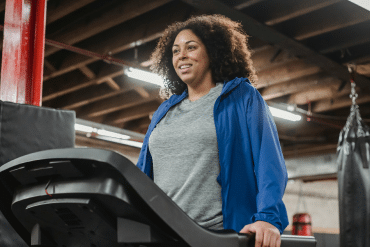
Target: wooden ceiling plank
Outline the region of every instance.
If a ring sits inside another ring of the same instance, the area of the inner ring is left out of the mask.
[[[73,29],[47,37],[52,40],[69,44],[74,44],[81,41],[93,36],[99,33],[136,17],[150,11],[171,1],[172,0],[137,0],[133,1],[122,1],[119,5],[114,7],[111,11],[106,11],[102,13],[97,17],[93,19],[89,22],[82,20],[75,24]],[[46,57],[60,50],[59,48],[48,46],[45,50],[45,57]]]
[[[241,10],[255,4],[257,4],[264,1],[265,0],[250,0],[248,1],[247,1],[243,3],[241,3],[233,7],[234,9]]]
[[[71,13],[76,10],[81,8],[97,0],[77,0],[79,1],[73,0],[64,0],[59,2],[57,5],[51,5],[47,7],[47,13],[46,24],[49,24]],[[1,7],[0,5],[0,9],[1,11]]]
[[[149,117],[149,114],[154,111],[157,110],[160,104],[155,100],[153,100],[140,105],[139,105],[126,109],[114,112],[114,113],[107,115],[105,119],[104,118],[104,122],[110,124],[110,123],[117,124],[123,123],[137,119],[147,116]]]
[[[329,32],[351,26],[370,20],[370,14],[368,14],[368,11],[362,8],[351,9],[345,8],[344,9],[342,5],[337,8],[326,9],[315,14],[315,16],[311,16],[304,18],[301,20],[295,20],[294,27],[290,26],[290,31],[296,40],[303,40],[311,37],[320,35]],[[282,25],[283,30],[287,26]],[[291,30],[292,28],[297,30]],[[356,12],[356,14],[353,13]]]
[[[150,96],[149,92],[147,91],[142,87],[139,87],[139,86],[135,88],[135,90],[141,97],[145,98],[149,98]]]
[[[98,80],[104,80],[110,77],[115,77],[124,74],[122,67],[114,66],[109,65],[105,67],[102,71],[95,79],[91,80],[81,73],[71,72],[64,76],[55,78],[44,83],[43,96],[43,102],[47,101],[78,90],[88,87],[92,85],[96,85]]]
[[[126,92],[128,93],[118,95],[102,100],[92,103],[94,104],[87,105],[81,108],[76,110],[78,116],[81,117],[87,116],[90,117],[95,117],[108,114],[112,112],[142,104],[148,101],[155,100],[158,96],[158,92],[151,93],[151,97],[143,99],[139,94],[132,92]]]
[[[348,108],[352,105],[352,101],[348,96],[344,96],[339,98],[334,99],[330,99],[319,101],[315,103],[313,109],[312,107],[312,112],[316,112],[317,113],[334,110],[343,108],[348,107]],[[357,104],[362,104],[370,102],[370,94],[362,93],[358,93]]]
[[[105,83],[107,83],[107,85],[113,89],[113,90],[118,91],[120,90],[120,86],[115,82],[113,78],[110,77],[105,79]]]
[[[349,73],[347,68],[317,52],[277,31],[267,26],[266,26],[241,12],[226,5],[217,0],[203,0],[205,1],[181,0],[184,2],[196,8],[201,10],[225,15],[232,19],[240,21],[244,27],[248,32],[249,35],[257,37],[263,41],[273,44],[282,49],[285,49],[294,55],[306,61],[327,71],[342,80],[347,81],[349,78]],[[363,76],[358,75],[356,83],[360,88],[370,88],[370,80]]]
[[[44,59],[44,66],[49,70],[52,72],[55,72],[57,69],[46,59]]]
[[[315,74],[321,71],[321,70],[318,66],[307,65],[304,61],[301,60],[297,61],[293,61],[272,69],[271,70],[267,69],[258,73],[258,79],[257,83],[256,88],[260,89],[261,88],[266,87],[280,83],[289,81],[301,77],[310,75]]]
[[[363,32],[365,33],[350,34],[346,34],[340,37],[338,37],[334,40],[333,38],[333,42],[329,43],[324,47],[319,49],[321,53],[325,54],[339,50],[345,49],[354,46],[364,44],[370,42],[370,32]],[[357,37],[354,40],[353,37]]]
[[[265,22],[266,25],[275,25],[277,24],[296,17],[304,15],[308,13],[313,12],[326,7],[332,5],[341,1],[342,0],[325,0],[327,1],[319,0],[312,0],[308,1],[300,1],[296,2],[288,9],[284,8],[279,10],[276,10],[274,16],[270,19]]]
[[[108,54],[113,55],[128,49],[132,48],[135,43],[139,43],[141,44],[152,41],[160,37],[167,26],[170,23],[183,20],[186,11],[181,12],[181,14],[175,13],[176,8],[170,7],[168,10],[169,15],[165,15],[156,13],[152,13],[143,16],[143,18],[138,21],[132,21],[128,23],[124,23],[104,33],[104,35],[93,38],[85,42],[82,48],[101,54]],[[44,77],[44,81],[56,77],[74,70],[82,66],[85,66],[100,59],[88,57],[78,54],[72,54],[64,59],[58,71],[50,75]],[[154,21],[147,22],[147,20],[156,20]],[[106,39],[107,36],[112,38]]]
[[[319,73],[310,75],[300,78],[291,80],[287,82],[267,87],[263,90],[261,95],[265,100],[269,100],[287,95],[309,89],[310,88],[315,85],[330,85],[334,83],[340,83],[340,80],[331,77],[324,73]]]
[[[139,105],[126,109],[114,112],[114,113],[108,115],[104,120],[105,123],[109,124],[111,123],[116,124],[120,124],[147,116],[148,116],[149,119],[149,114],[154,111],[158,108],[160,104],[155,100],[153,101],[147,102],[143,104]]]
[[[331,86],[325,85],[319,85],[313,86],[308,90],[302,92],[298,92],[291,95],[290,96],[287,103],[290,104],[304,105],[310,103],[308,102],[313,102],[326,99],[331,99],[339,97],[345,95],[349,95],[351,91],[350,83],[347,83],[343,89],[339,92],[338,91],[338,87],[339,87],[341,83],[340,81],[335,85],[336,84],[329,85]]]
[[[96,78],[96,76],[94,72],[89,68],[86,66],[83,66],[79,67],[79,70],[90,79],[92,79]]]

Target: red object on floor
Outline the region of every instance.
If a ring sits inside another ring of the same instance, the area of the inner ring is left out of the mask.
[[[47,0],[6,0],[4,27],[4,36],[1,77],[0,100],[33,105],[41,106],[42,94],[43,68],[45,40],[46,1]]]
[[[307,213],[298,213],[293,216],[293,220],[292,235],[310,236],[314,235],[312,233],[312,228],[311,221],[312,223],[311,216]]]

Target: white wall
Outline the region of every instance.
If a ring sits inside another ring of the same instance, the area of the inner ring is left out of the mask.
[[[318,232],[339,233],[339,218],[338,195],[338,184],[337,180],[328,180],[304,183],[299,180],[289,180],[283,200],[287,208],[290,225],[287,229],[289,230],[292,223],[293,215],[298,212],[306,212],[310,214],[312,218],[312,225],[314,232]],[[289,177],[298,176],[332,173],[337,171],[336,158],[336,154],[329,154],[327,155],[315,156],[292,159],[287,159],[286,161]],[[300,208],[298,211],[297,207],[300,196],[301,198]],[[304,208],[304,203],[306,204],[306,208]]]

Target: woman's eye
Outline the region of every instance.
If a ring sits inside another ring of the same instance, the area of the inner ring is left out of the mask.
[[[179,51],[180,50],[177,49],[173,50],[173,54],[177,54]]]
[[[188,49],[191,49],[189,50],[194,49],[195,49],[195,46],[189,46]]]

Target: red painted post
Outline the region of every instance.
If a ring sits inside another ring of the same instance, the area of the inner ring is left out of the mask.
[[[41,106],[43,73],[43,66],[45,39],[46,1],[46,0],[6,0],[4,27],[4,36],[1,77],[0,100]]]

